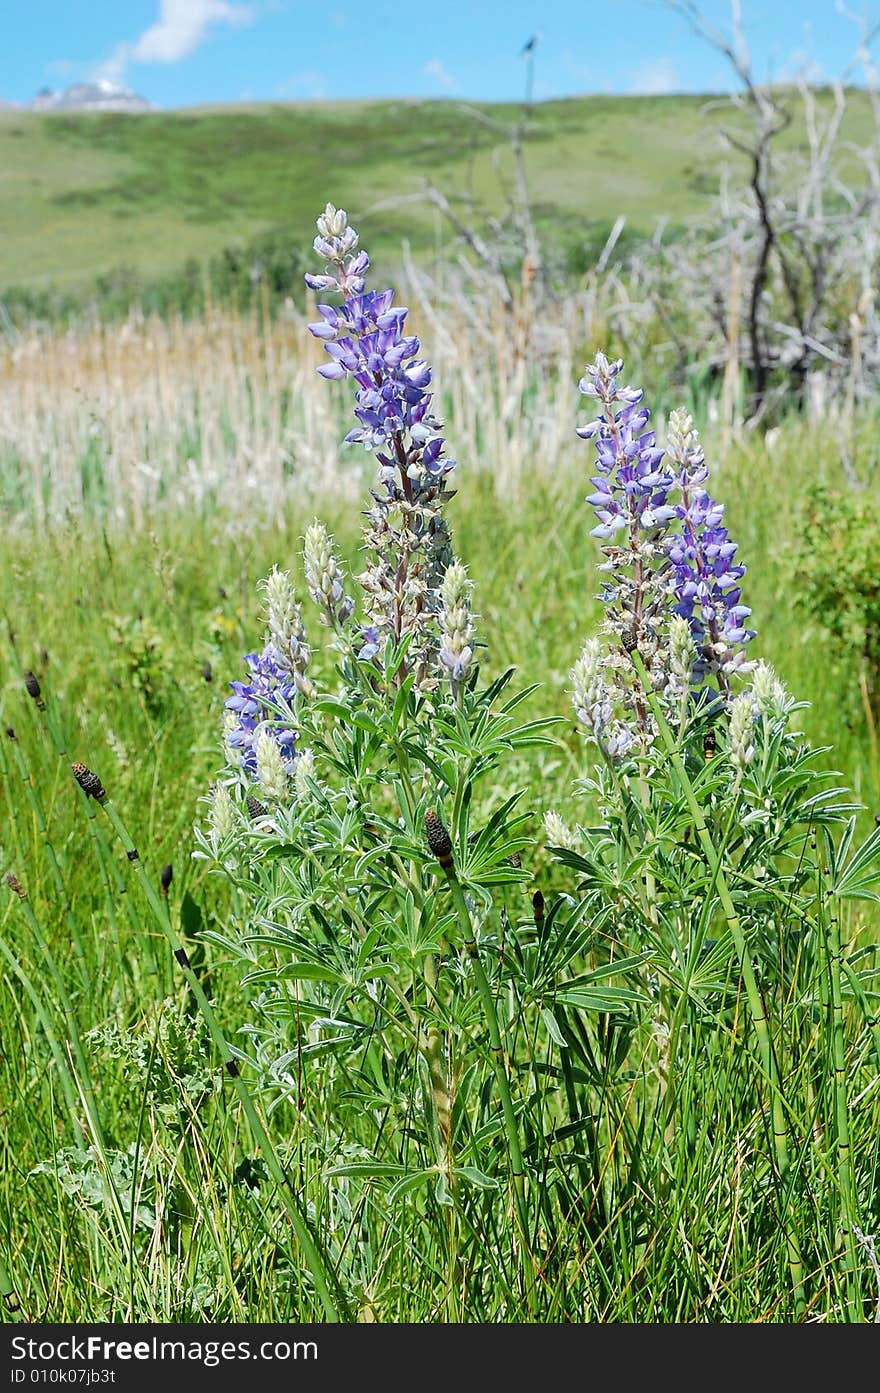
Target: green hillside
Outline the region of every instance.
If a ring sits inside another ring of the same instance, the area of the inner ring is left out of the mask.
[[[388,200],[418,193],[429,177],[452,196],[469,189],[500,209],[511,171],[503,138],[488,123],[515,120],[516,107],[463,108],[458,102],[385,102],[251,106],[134,115],[0,113],[0,286],[74,287],[123,264],[150,278],[272,227],[289,226],[294,243],[304,245],[316,211],[328,198],[351,209],[372,248],[391,259],[401,242],[404,221]],[[525,157],[539,222],[567,246],[598,241],[619,213],[626,215],[630,233],[651,229],[660,215],[674,227],[702,210],[716,187],[723,153],[717,131],[733,118],[723,105],[695,97],[595,97],[541,103],[530,117]],[[429,253],[439,236],[436,215],[427,205],[407,203],[405,230],[417,254]],[[870,114],[864,92],[851,94],[843,139],[858,144],[869,140]],[[788,142],[803,139],[803,123],[793,121]]]

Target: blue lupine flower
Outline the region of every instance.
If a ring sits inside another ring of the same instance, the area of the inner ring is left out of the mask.
[[[232,680],[229,684],[235,694],[225,701],[225,707],[237,716],[237,723],[227,735],[227,744],[239,752],[241,767],[252,776],[256,771],[255,737],[259,729],[268,729],[279,746],[289,772],[293,772],[297,738],[291,704],[298,689],[294,675],[283,662],[276,648],[269,643],[261,653],[248,653],[244,658],[250,677],[249,681]]]
[[[609,540],[622,528],[653,533],[676,516],[676,510],[666,500],[675,475],[667,468],[661,468],[665,452],[657,447],[655,432],[645,429],[651,413],[640,405],[643,393],[636,389],[617,387],[617,377],[624,364],[620,360],[610,363],[601,352],[579,385],[582,394],[600,399],[604,414],[576,432],[580,437],[595,440],[599,474],[590,478],[595,490],[586,500],[595,508],[599,521],[590,534],[602,540]]]
[[[713,672],[723,692],[728,693],[728,678],[734,671],[746,672],[751,665],[746,662],[745,646],[756,634],[744,624],[752,610],[742,603],[741,581],[747,570],[744,564],[734,561],[738,548],[723,524],[724,509],[703,487],[709,472],[691,419],[685,411],[671,413],[669,429],[670,457],[678,467],[676,482],[682,498],[675,510],[682,530],[668,538],[666,546],[671,566],[671,581],[675,612],[687,619],[698,655],[694,676],[700,679]]]
[[[360,660],[371,660],[380,650],[380,632],[378,626],[367,626],[360,632],[361,646],[357,655]]]
[[[735,670],[746,671],[745,646],[754,635],[744,624],[751,611],[742,601],[741,581],[747,568],[735,560],[737,548],[724,525],[724,508],[702,487],[709,475],[702,449],[687,413],[671,413],[668,455],[657,446],[641,390],[619,385],[623,361],[610,361],[600,352],[579,384],[581,393],[599,402],[597,418],[577,430],[579,437],[595,441],[597,473],[590,479],[594,490],[587,498],[599,521],[590,534],[607,543],[605,569],[612,574],[602,593],[610,627],[618,633],[624,650],[638,649],[657,689],[663,689],[668,656],[662,635],[672,613],[687,621],[695,649],[693,681],[698,686],[713,674],[722,693],[729,697],[729,677]],[[639,726],[647,727],[646,712],[635,698]]]
[[[317,371],[330,380],[354,379],[356,425],[344,439],[376,453],[380,488],[374,490],[365,536],[366,570],[360,578],[365,592],[367,624],[358,656],[374,658],[386,633],[396,640],[412,635],[405,668],[415,666],[421,687],[437,685],[429,670],[438,645],[437,627],[438,593],[449,551],[448,533],[442,513],[447,478],[456,464],[445,456],[440,423],[431,412],[431,367],[420,355],[420,339],[405,333],[408,308],[394,305],[394,290],[365,291],[363,275],[370,262],[363,252],[353,253],[359,239],[342,211],[329,204],[319,219],[315,250],[329,264],[327,276],[305,277],[311,288],[342,293],[340,306],[318,305],[320,319],[308,328],[323,343],[328,359]]]

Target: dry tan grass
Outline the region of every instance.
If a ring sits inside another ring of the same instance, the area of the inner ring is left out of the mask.
[[[351,391],[316,377],[322,347],[306,331],[307,320],[292,308],[276,319],[214,306],[200,322],[133,316],[121,324],[93,323],[64,331],[31,330],[0,350],[0,476],[7,515],[46,525],[82,511],[98,512],[119,526],[147,526],[158,508],[218,506],[248,515],[273,513],[295,491],[297,497],[361,492],[365,459],[359,448],[342,446]],[[535,320],[525,288],[513,316],[488,297],[444,297],[441,308],[433,290],[413,272],[407,295],[413,324],[434,367],[438,410],[446,418],[449,452],[473,469],[491,469],[500,489],[515,496],[525,470],[551,474],[573,443],[572,428],[578,408],[576,382],[597,330],[587,298],[571,301],[551,329]]]

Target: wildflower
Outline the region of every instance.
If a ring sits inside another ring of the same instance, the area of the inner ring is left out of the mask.
[[[343,628],[353,612],[354,603],[351,597],[344,594],[344,576],[335,557],[332,541],[323,524],[316,520],[306,529],[303,554],[307,586],[311,597],[321,612],[321,621],[337,628]]]
[[[755,634],[743,624],[752,611],[741,602],[741,580],[747,568],[734,560],[738,548],[723,525],[724,509],[702,486],[710,473],[691,417],[683,410],[670,416],[669,453],[677,467],[676,484],[682,499],[675,509],[681,530],[668,539],[667,552],[672,566],[671,587],[676,612],[688,621],[698,656],[695,673],[698,678],[714,674],[722,692],[728,694],[730,675],[751,670],[745,656],[745,646]]]
[[[212,788],[209,820],[211,843],[215,850],[234,832],[236,823],[234,806],[226,786],[219,781]]]
[[[440,640],[439,659],[454,682],[460,682],[466,677],[473,660],[472,641],[475,633],[470,610],[470,596],[472,584],[462,563],[456,560],[445,571],[440,589],[440,610],[439,614]]]
[[[294,773],[294,787],[297,798],[301,800],[307,799],[312,795],[309,786],[309,781],[316,782],[316,772],[314,755],[311,750],[303,750],[299,755],[296,761]]]
[[[762,660],[757,663],[753,672],[751,694],[759,716],[777,718],[786,714],[791,701],[790,697],[784,685],[777,676],[772,666]]]
[[[666,501],[674,478],[670,470],[662,467],[664,451],[656,446],[655,432],[645,429],[650,413],[641,404],[642,390],[618,386],[618,378],[623,366],[622,359],[610,363],[600,351],[579,384],[581,393],[599,401],[602,411],[596,420],[577,430],[579,437],[595,440],[598,474],[591,479],[595,491],[588,498],[599,520],[590,535],[609,541],[622,529],[635,538],[640,531],[652,536],[675,516],[675,509]]]
[[[573,831],[555,811],[549,810],[544,813],[543,823],[545,834],[549,845],[570,850],[576,850],[579,842],[577,834]]]
[[[573,703],[578,720],[598,736],[611,717],[612,710],[602,671],[603,647],[599,638],[591,638],[586,641],[580,657],[571,672],[573,684]]]
[[[314,696],[314,687],[305,674],[310,661],[310,651],[306,642],[300,607],[297,602],[288,572],[282,572],[275,566],[268,577],[262,583],[262,589],[266,599],[269,639],[281,663],[290,671],[297,686],[306,696]]]
[[[413,634],[407,661],[419,669],[421,686],[434,685],[428,676],[430,656],[437,646],[436,619],[438,591],[448,557],[448,533],[442,513],[447,481],[456,463],[445,456],[440,424],[431,411],[431,367],[419,357],[420,339],[405,333],[406,307],[394,305],[394,290],[364,291],[364,274],[370,263],[365,252],[354,252],[358,239],[344,212],[329,205],[319,219],[315,251],[332,267],[333,275],[305,277],[312,289],[339,291],[344,296],[341,306],[318,305],[321,320],[308,327],[322,341],[330,361],[317,369],[321,375],[332,380],[354,379],[356,425],[345,437],[346,443],[359,443],[374,453],[380,471],[364,534],[366,566],[361,578],[366,600],[369,637],[358,654],[375,656],[380,647],[371,632],[390,633],[395,641]]]
[[[735,697],[731,708],[729,730],[729,757],[735,768],[741,773],[751,763],[755,752],[752,740],[754,734],[755,708],[752,696],[747,692]]]
[[[249,653],[244,660],[249,670],[250,681],[233,681],[229,683],[234,695],[226,700],[225,707],[237,717],[236,723],[226,737],[227,745],[238,752],[242,769],[253,777],[257,770],[255,739],[259,726],[270,728],[284,758],[292,768],[296,739],[292,703],[298,688],[294,675],[282,660],[278,650],[270,643],[261,654]]]
[[[722,698],[729,699],[731,675],[750,671],[744,648],[754,634],[743,623],[751,611],[742,602],[741,580],[746,568],[734,560],[737,548],[723,524],[724,510],[703,487],[709,473],[698,435],[686,411],[670,416],[668,456],[657,445],[640,389],[622,385],[623,362],[598,353],[579,384],[582,393],[598,404],[597,417],[576,431],[582,438],[595,441],[596,469],[588,499],[599,521],[590,533],[603,542],[605,581],[600,597],[605,607],[604,629],[612,641],[601,663],[604,672],[599,680],[600,649],[588,644],[574,672],[577,716],[608,753],[624,754],[634,743],[646,749],[656,734],[638,666],[643,667],[652,689],[663,697],[677,699],[683,718],[690,694],[708,690],[712,678]]]
[[[361,646],[357,655],[359,659],[366,661],[371,660],[380,650],[380,631],[378,626],[367,626],[360,632]]]
[[[264,726],[256,732],[253,746],[257,780],[263,793],[269,798],[278,801],[287,797],[288,785],[288,771],[277,740],[273,731]]]
[[[613,681],[606,680],[606,670],[613,680],[619,673],[619,666],[604,648],[601,641],[595,637],[587,640],[581,655],[571,672],[573,685],[572,698],[577,718],[606,755],[613,759],[621,758],[629,751],[635,741],[635,734],[625,721],[615,718],[614,700],[617,695]]]

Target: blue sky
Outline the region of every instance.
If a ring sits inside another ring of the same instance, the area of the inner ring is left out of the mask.
[[[535,51],[534,94],[537,99],[592,92],[718,91],[731,87],[731,75],[722,58],[691,31],[685,19],[659,0],[538,0],[439,0],[407,4],[394,0],[185,0],[3,0],[0,28],[0,102],[27,103],[38,90],[102,75],[124,82],[163,108],[218,102],[331,99],[406,96],[500,100],[521,98],[527,74],[521,47],[536,31],[542,37]],[[846,72],[858,44],[858,26],[840,12],[844,6],[880,24],[880,0],[740,0],[745,35],[759,79],[786,80],[803,72],[817,82]],[[702,11],[717,27],[730,29],[731,0],[703,0]],[[874,60],[880,62],[880,39],[873,46]]]

